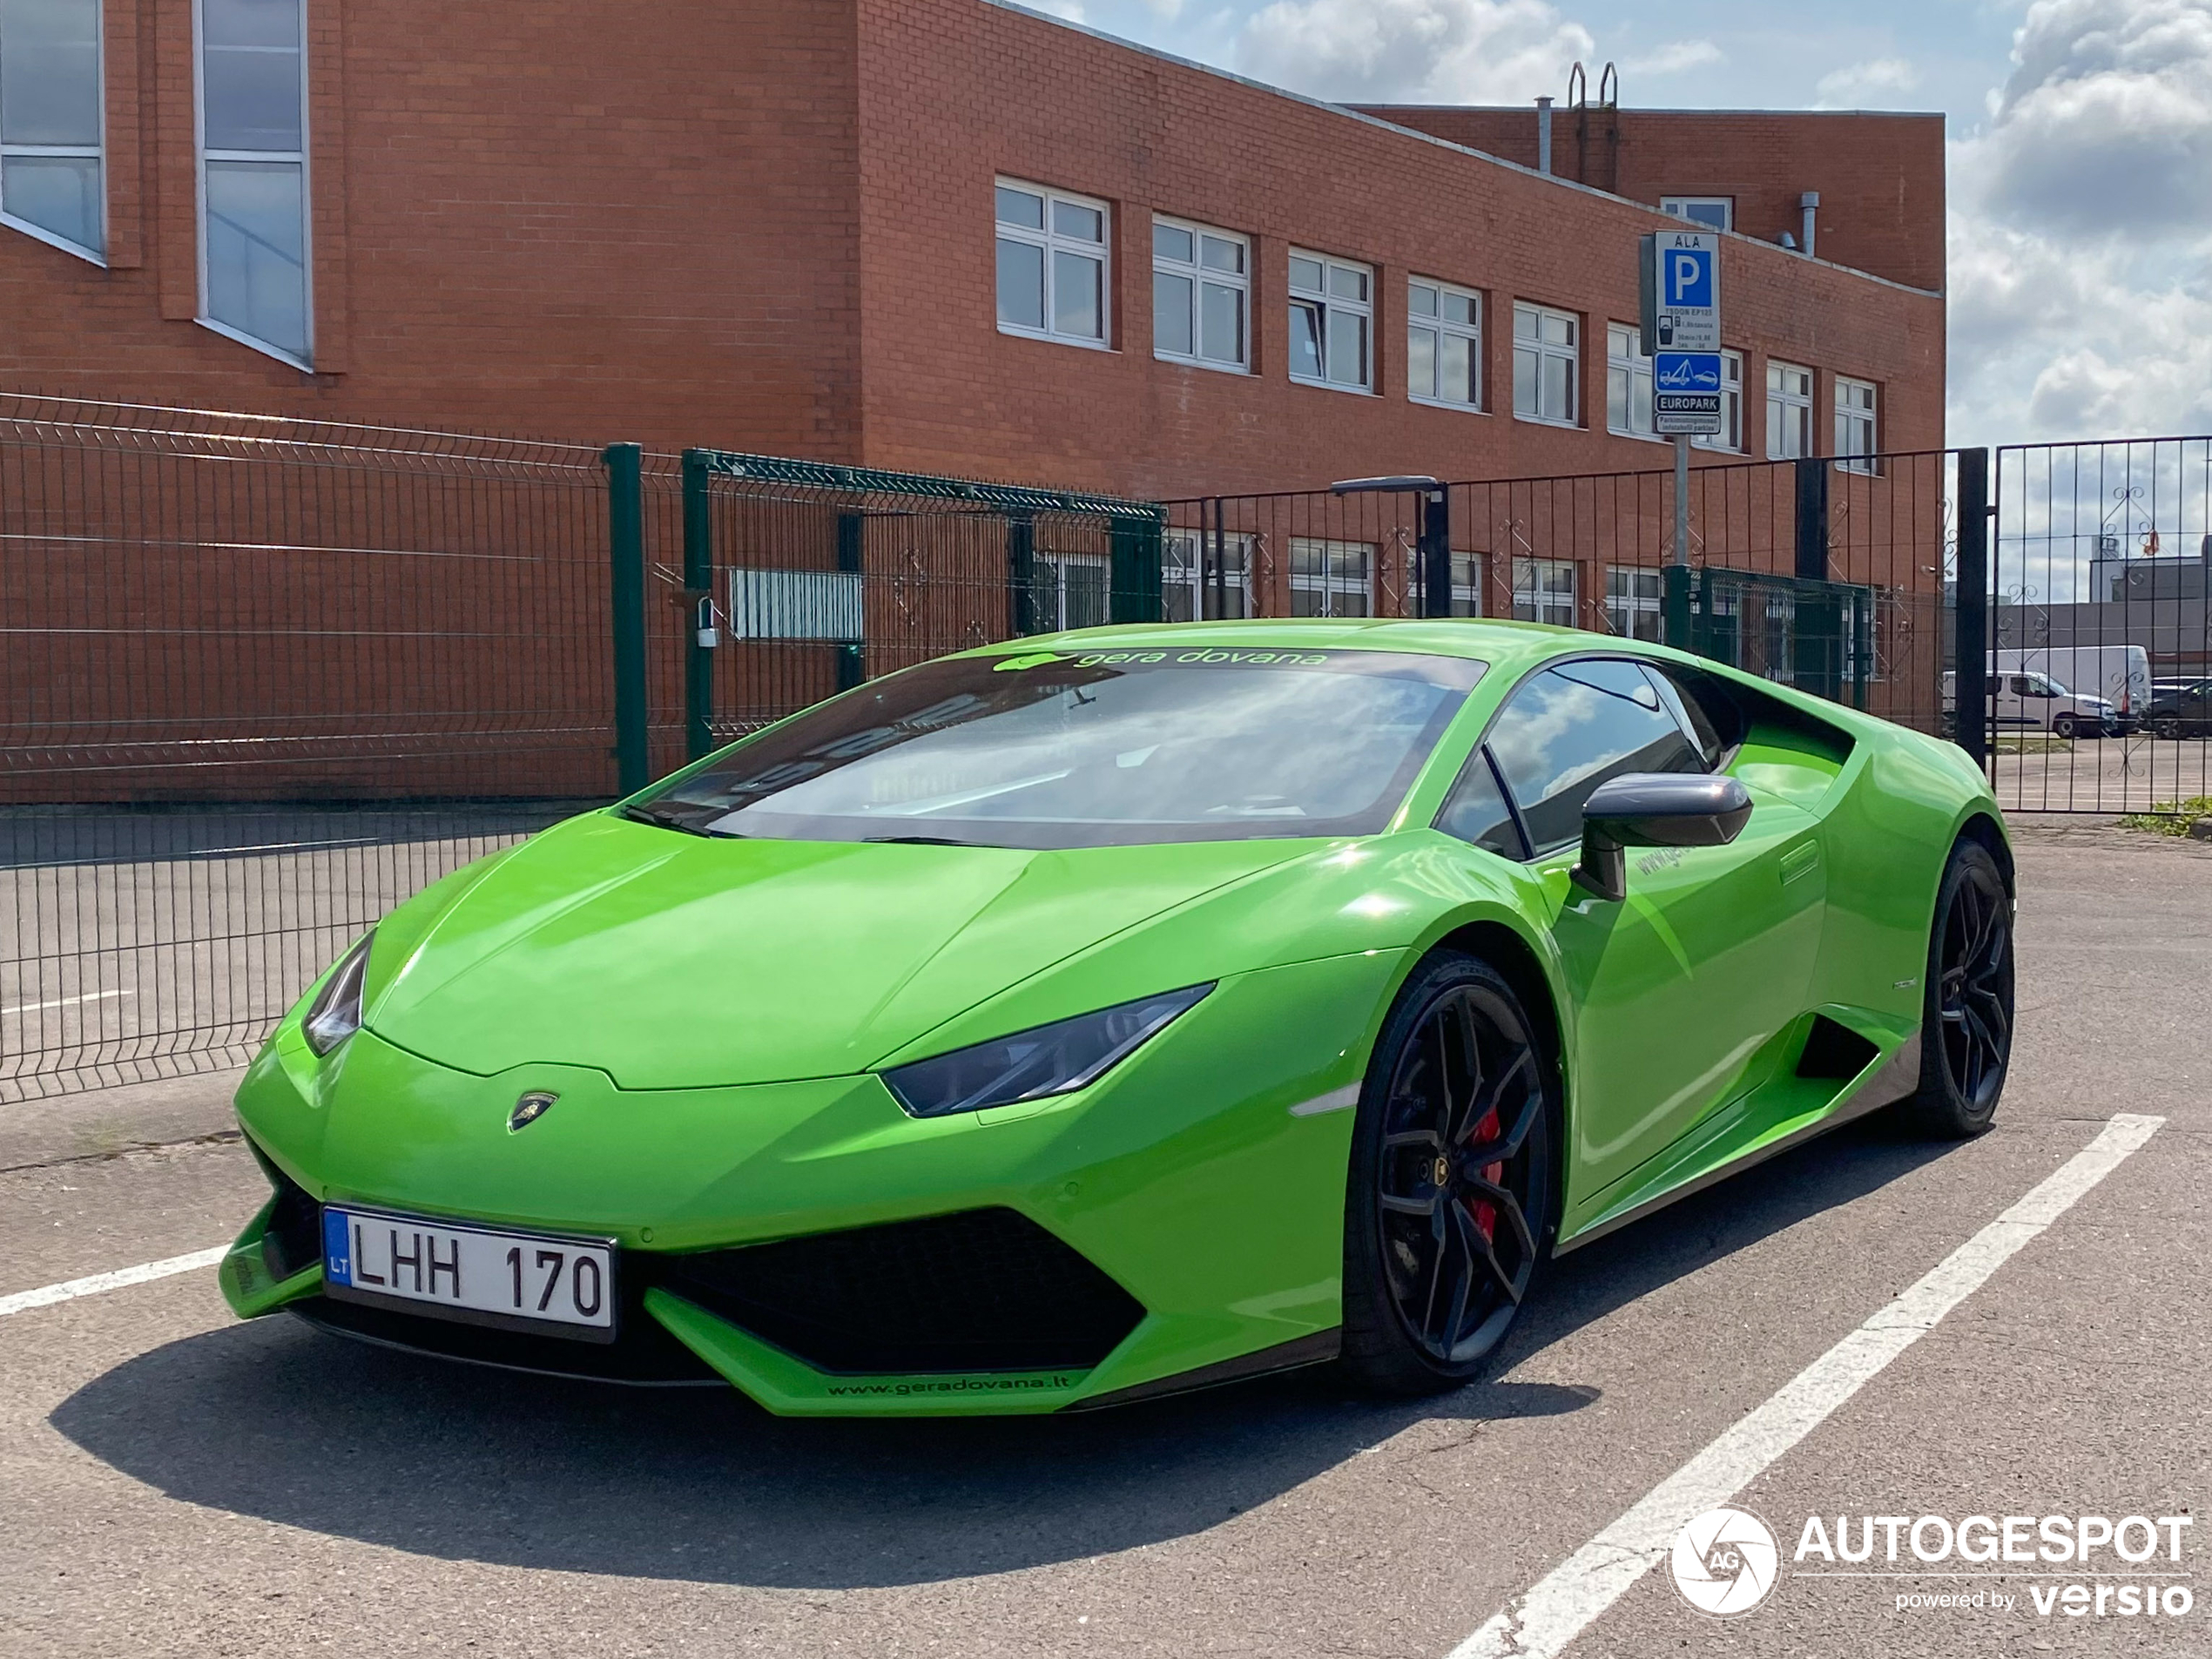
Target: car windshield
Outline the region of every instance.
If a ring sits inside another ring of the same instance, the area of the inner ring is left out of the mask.
[[[1042,651],[942,660],[883,678],[746,741],[631,805],[631,815],[692,833],[782,840],[946,842],[1041,849],[1238,839],[1359,835],[1382,830],[1485,664],[1468,659],[1380,651],[1178,647],[1088,652]]]

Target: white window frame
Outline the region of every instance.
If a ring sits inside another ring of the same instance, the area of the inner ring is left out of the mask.
[[[1723,453],[1742,454],[1744,445],[1743,406],[1743,389],[1744,357],[1742,352],[1724,348],[1722,353],[1722,386],[1723,431],[1717,435],[1692,436],[1692,447]]]
[[[1514,415],[1516,421],[1562,428],[1580,428],[1581,318],[1576,314],[1529,301],[1515,301],[1513,347],[1514,362]],[[1567,383],[1571,406],[1563,417],[1541,411],[1545,363],[1562,360],[1568,364]],[[1520,363],[1525,354],[1534,361],[1536,407],[1533,412],[1523,408],[1520,399]],[[1543,326],[1547,320],[1565,321],[1570,337],[1564,344],[1544,339]],[[1520,326],[1524,317],[1534,320],[1536,333],[1530,338],[1523,338]]]
[[[1212,531],[1200,529],[1170,529],[1164,534],[1163,547],[1163,592],[1178,591],[1189,596],[1190,620],[1215,620],[1206,607],[1215,588],[1206,573],[1212,544]],[[1249,532],[1224,532],[1221,537],[1225,563],[1241,559],[1241,569],[1231,563],[1230,579],[1223,584],[1225,593],[1233,595],[1242,608],[1228,612],[1235,619],[1257,615],[1253,601],[1254,567],[1257,553],[1257,537]]]
[[[1449,616],[1462,617],[1480,617],[1484,616],[1484,580],[1487,571],[1487,556],[1479,552],[1455,549],[1450,552],[1451,596]]]
[[[1816,432],[1812,418],[1816,376],[1811,368],[1770,358],[1766,365],[1767,387],[1765,447],[1768,460],[1804,459],[1812,455]],[[1795,451],[1785,448],[1781,442],[1785,410],[1791,421],[1803,435],[1803,448]],[[1802,390],[1777,384],[1778,377],[1800,374],[1804,378]]]
[[[1432,278],[1414,276],[1408,280],[1407,334],[1407,393],[1409,401],[1428,406],[1478,413],[1483,412],[1485,383],[1482,348],[1483,302],[1480,292]],[[1465,401],[1414,388],[1413,335],[1425,332],[1434,337],[1431,353],[1431,385],[1440,384],[1443,341],[1447,337],[1465,340],[1468,346],[1472,375],[1471,399]],[[1472,320],[1464,323],[1447,319],[1442,313],[1447,296],[1467,300]],[[1432,315],[1415,311],[1415,292],[1425,290],[1434,297],[1435,309]]]
[[[1661,212],[1704,228],[1733,231],[1734,197],[1707,195],[1663,195],[1660,202]],[[1694,207],[1720,207],[1721,218],[1717,224],[1708,219],[1693,218],[1691,211]]]
[[[1642,352],[1640,326],[1608,321],[1607,327],[1607,429],[1612,435],[1658,442],[1669,442],[1654,431],[1654,359]],[[1616,424],[1615,408],[1616,389],[1621,390],[1622,416]],[[1640,428],[1635,422],[1640,411],[1644,422]]]
[[[996,317],[999,334],[1096,350],[1113,349],[1112,282],[1113,213],[1109,202],[1010,176],[996,176],[994,180],[993,299],[995,317],[997,313],[996,248],[999,241],[1014,241],[1040,247],[1044,260],[1043,327],[1035,327]],[[1099,334],[1096,337],[1057,331],[1054,326],[1057,253],[1089,259],[1099,264]],[[997,218],[996,191],[1002,188],[1037,196],[1043,199],[1042,227],[1036,228],[1010,224]],[[1100,213],[1102,239],[1095,243],[1053,231],[1054,204],[1063,203]]]
[[[1303,307],[1315,309],[1322,371],[1318,377],[1297,371],[1293,347],[1286,342],[1288,376],[1292,382],[1361,395],[1373,395],[1375,381],[1374,272],[1371,266],[1295,246],[1289,251],[1290,265],[1286,266],[1287,315]],[[1355,383],[1329,377],[1334,334],[1334,320],[1340,316],[1359,320],[1363,331],[1362,378]],[[1317,289],[1298,287],[1294,272],[1297,261],[1315,261],[1322,266],[1322,286]],[[1339,271],[1358,274],[1366,298],[1363,301],[1337,293],[1333,279]]]
[[[1158,360],[1224,373],[1249,375],[1251,372],[1251,280],[1253,254],[1251,239],[1233,231],[1157,213],[1154,217],[1153,273],[1184,279],[1190,283],[1190,354],[1179,353],[1162,347],[1157,325],[1158,304],[1156,282],[1154,354]],[[1204,289],[1209,286],[1235,293],[1239,300],[1239,335],[1234,362],[1204,354]],[[1204,264],[1206,238],[1234,246],[1242,254],[1242,271],[1232,274]],[[1162,226],[1188,233],[1193,238],[1193,256],[1190,261],[1179,260],[1157,250],[1157,233]]]
[[[310,43],[307,0],[295,0],[300,13],[300,147],[296,152],[211,150],[206,143],[206,53],[203,0],[192,0],[192,48],[199,324],[221,335],[299,369],[312,373],[315,339],[314,247],[313,233],[314,184],[312,169],[308,63]],[[210,315],[207,237],[207,164],[211,161],[295,164],[300,171],[303,331],[306,350],[301,357]]]
[[[1045,631],[1062,631],[1075,628],[1103,626],[1112,620],[1111,559],[1106,554],[1079,550],[1061,550],[1039,548],[1033,550],[1031,557],[1032,594],[1040,598],[1049,597],[1051,614]],[[1101,572],[1105,580],[1100,590],[1104,613],[1093,619],[1069,619],[1068,573],[1073,568]]]
[[[1579,577],[1576,561],[1515,556],[1513,561],[1513,615],[1515,619],[1548,623],[1566,627],[1579,627]],[[1563,575],[1567,584],[1564,591],[1539,579]]]
[[[1834,455],[1838,469],[1871,475],[1878,469],[1873,457],[1878,454],[1878,392],[1876,383],[1842,375],[1833,376]]]
[[[1606,567],[1605,610],[1608,626],[1615,635],[1656,643],[1662,642],[1664,629],[1664,570],[1655,567],[1608,563]],[[1650,617],[1647,628],[1639,631],[1635,618]]]
[[[1291,615],[1309,614],[1330,617],[1372,617],[1377,614],[1374,589],[1378,549],[1377,543],[1294,536],[1286,542],[1291,594],[1315,593],[1322,596],[1323,610],[1311,613],[1299,612],[1293,597]],[[1361,561],[1361,574],[1358,578],[1337,575],[1330,566],[1334,559],[1347,553],[1358,553]],[[1340,597],[1357,597],[1364,608],[1355,611],[1339,609],[1334,602]],[[1299,570],[1300,560],[1318,554],[1324,565],[1318,572]]]
[[[98,164],[101,248],[94,250],[6,212],[3,201],[0,201],[0,224],[106,269],[105,250],[111,236],[106,148],[107,124],[105,25],[105,0],[93,0],[96,51],[94,71],[99,114],[99,133],[94,146],[15,144],[0,145],[0,156],[25,158],[92,158]]]

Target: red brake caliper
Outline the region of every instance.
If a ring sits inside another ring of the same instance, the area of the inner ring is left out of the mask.
[[[1498,1213],[1496,1206],[1487,1200],[1477,1198],[1467,1201],[1468,1212],[1477,1229],[1487,1241],[1494,1240]],[[1476,1125],[1472,1138],[1479,1143],[1494,1138],[1501,1132],[1497,1110],[1494,1106]],[[1501,1161],[1485,1166],[1481,1171],[1482,1178],[1494,1184],[1501,1183],[1505,1165]]]

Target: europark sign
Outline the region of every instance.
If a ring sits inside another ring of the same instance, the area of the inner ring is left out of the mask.
[[[1653,362],[1653,431],[1662,435],[1716,435],[1723,430],[1719,233],[1714,232],[1685,230],[1646,234],[1641,239],[1640,283],[1642,345]]]

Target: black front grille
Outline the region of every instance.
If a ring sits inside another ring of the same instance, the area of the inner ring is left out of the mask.
[[[1102,1270],[1039,1225],[1010,1209],[988,1209],[661,1259],[654,1271],[660,1285],[825,1371],[853,1374],[1089,1368],[1105,1357],[1143,1318],[1143,1307]]]
[[[248,1136],[246,1142],[274,1190],[275,1204],[263,1238],[262,1252],[266,1265],[274,1279],[280,1282],[319,1262],[322,1252],[320,1206],[314,1199],[285,1174]]]

